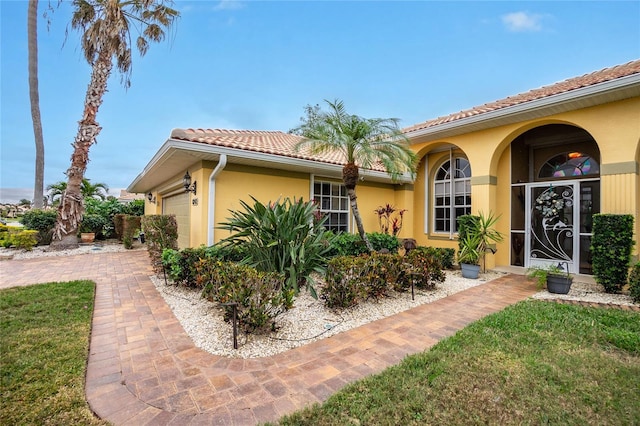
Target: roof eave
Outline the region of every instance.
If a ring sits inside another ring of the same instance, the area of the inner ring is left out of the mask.
[[[190,162],[184,159],[171,165],[175,170],[165,173],[173,175],[185,169],[198,160],[213,160],[223,154],[227,155],[229,163],[236,163],[261,166],[262,167],[288,170],[320,175],[341,177],[343,165],[326,163],[305,159],[218,146],[169,138],[156,153],[142,171],[126,189],[130,192],[148,192],[154,187],[160,184],[162,179],[153,179],[150,175],[158,170],[174,152],[180,152],[189,153]],[[365,169],[361,169],[361,177],[365,180],[387,183],[409,183],[413,181],[408,173],[402,174],[398,180],[393,181],[387,173]]]
[[[640,95],[640,73],[631,75],[562,93],[483,113],[424,128],[406,132],[405,135],[411,140],[430,140],[457,135],[499,126],[542,117],[549,115],[601,104]],[[619,96],[612,98],[611,94],[615,94],[619,91]]]

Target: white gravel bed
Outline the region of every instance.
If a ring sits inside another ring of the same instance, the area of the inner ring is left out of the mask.
[[[411,300],[411,292],[395,294],[391,297],[365,303],[348,310],[331,310],[325,307],[323,301],[314,299],[304,289],[296,299],[293,308],[277,317],[276,323],[280,329],[269,335],[246,335],[240,332],[238,336],[238,350],[233,349],[232,326],[224,321],[222,308],[200,297],[200,291],[175,285],[169,280],[166,285],[163,276],[151,276],[152,281],[197,347],[216,355],[238,358],[250,358],[270,356],[359,326],[444,297],[481,284],[506,274],[498,272],[488,272],[476,280],[462,278],[459,271],[446,271],[446,280],[434,290],[430,291],[415,290],[415,300]]]
[[[571,286],[569,293],[565,295],[549,293],[546,289],[537,293],[532,297],[538,299],[552,300],[557,299],[579,301],[594,303],[620,305],[624,305],[628,306],[635,305],[629,295],[623,294],[609,294],[605,293],[603,286],[595,283],[578,282],[574,280]]]
[[[80,244],[79,248],[67,250],[51,250],[48,245],[35,247],[30,251],[20,250],[9,248],[0,247],[0,257],[8,258],[16,260],[40,258],[45,257],[55,257],[75,255],[86,254],[98,254],[110,252],[120,252],[127,251],[121,243],[116,243],[115,240],[110,240],[106,241],[99,241],[89,244]],[[133,250],[147,248],[134,240]]]
[[[232,326],[224,321],[222,309],[215,304],[202,299],[199,291],[174,285],[170,282],[166,286],[162,276],[150,276],[151,280],[171,308],[185,330],[197,346],[213,354],[238,358],[249,358],[269,356],[318,340],[438,299],[481,284],[506,274],[500,272],[490,271],[477,280],[463,279],[458,271],[446,271],[446,280],[433,291],[417,290],[413,302],[410,292],[383,299],[378,302],[371,301],[349,310],[334,311],[326,308],[321,300],[315,300],[305,290],[296,298],[294,308],[279,316],[276,322],[280,328],[269,336],[248,335],[240,334],[238,338],[239,350],[233,350]],[[559,299],[619,305],[635,305],[629,296],[624,294],[607,294],[599,284],[574,281],[568,295],[552,294],[543,289],[532,297],[538,299]],[[48,246],[39,246],[30,251],[0,248],[0,258],[24,259],[127,251],[122,244],[109,240],[88,244],[82,244],[78,249],[60,251],[50,250]],[[134,250],[147,249],[136,240],[134,244]]]

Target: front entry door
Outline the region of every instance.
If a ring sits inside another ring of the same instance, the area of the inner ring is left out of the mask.
[[[554,183],[536,184],[528,185],[526,209],[527,214],[526,221],[529,225],[526,240],[527,266],[542,266],[555,265],[574,273],[577,272],[579,252],[579,211],[575,207],[575,194],[579,194],[579,183],[575,181],[559,181]]]

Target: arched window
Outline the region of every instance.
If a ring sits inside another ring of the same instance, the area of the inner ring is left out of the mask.
[[[446,232],[457,231],[457,217],[471,213],[471,168],[468,160],[460,157],[453,159],[453,169],[451,166],[452,161],[447,161],[442,164],[437,171],[434,180],[434,232]]]
[[[547,178],[580,177],[588,175],[599,175],[599,165],[597,161],[589,155],[579,152],[569,152],[554,156],[543,164],[537,177],[542,179]]]

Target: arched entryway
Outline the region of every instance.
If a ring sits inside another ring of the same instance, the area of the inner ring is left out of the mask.
[[[600,153],[596,142],[590,134],[582,129],[567,125],[554,124],[542,126],[528,131],[516,138],[511,145],[511,264],[516,266],[559,265],[573,273],[592,274],[590,248],[592,227],[592,215],[600,212]]]

